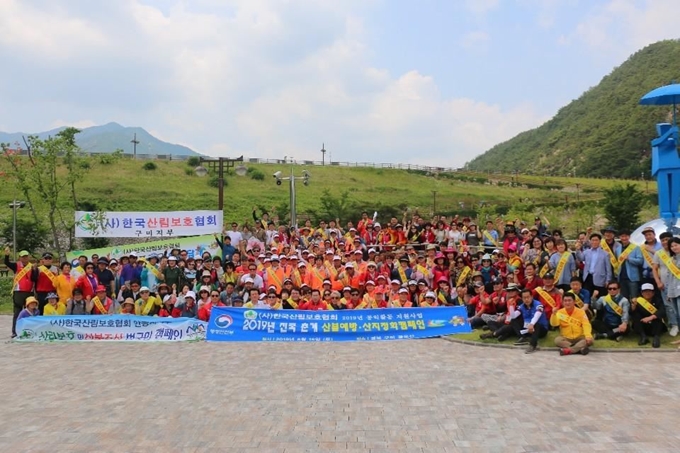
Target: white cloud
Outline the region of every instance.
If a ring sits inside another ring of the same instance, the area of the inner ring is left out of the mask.
[[[625,0],[612,0],[594,9],[592,13],[579,23],[572,35],[579,39],[594,51],[599,52],[603,51],[615,53],[621,57],[627,56],[645,46],[664,39],[677,38],[677,31],[671,26],[664,25],[668,22],[669,12],[677,8],[677,0],[647,0],[638,4]]]
[[[169,142],[191,145],[198,152],[217,155],[278,158],[317,159],[322,141],[335,160],[418,163],[457,167],[495,144],[545,120],[530,104],[506,108],[469,99],[442,95],[434,78],[415,69],[397,75],[374,65],[360,14],[367,2],[248,0],[177,2],[162,10],[136,0],[106,3],[104,12],[77,6],[70,10],[45,0],[45,8],[32,7],[16,0],[0,2],[0,24],[8,24],[7,14],[23,17],[36,13],[30,34],[0,37],[2,46],[17,45],[38,55],[67,47],[56,62],[24,57],[37,67],[23,79],[0,73],[0,93],[7,99],[3,108],[25,109],[25,121],[36,121],[32,112],[39,112],[43,127],[66,124],[82,125],[112,121],[140,126]],[[475,31],[464,37],[462,45],[483,47],[490,39],[484,31]],[[495,9],[498,1],[467,2],[472,11],[480,14]],[[14,128],[35,130],[39,125],[30,124]],[[15,90],[3,92],[1,86],[15,86]],[[28,44],[10,43],[25,37]],[[64,3],[90,5],[84,0]],[[53,118],[83,119],[71,121]]]

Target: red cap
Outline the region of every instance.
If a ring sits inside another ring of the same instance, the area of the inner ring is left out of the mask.
[[[98,285],[96,289],[96,292],[106,292],[106,287],[103,285]]]

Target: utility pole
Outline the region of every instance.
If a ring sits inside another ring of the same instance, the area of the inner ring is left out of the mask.
[[[136,159],[136,150],[137,146],[140,142],[136,139],[136,134],[135,132],[133,140],[131,140],[131,142],[133,145],[133,159]]]
[[[322,154],[322,166],[326,165],[325,164],[325,155],[326,151],[325,149],[325,145],[326,144],[322,143],[322,149],[320,150]]]
[[[294,167],[291,166],[291,173],[289,177],[283,177],[281,172],[279,170],[273,175],[276,180],[277,185],[281,185],[283,181],[289,181],[290,212],[291,219],[290,224],[292,228],[297,229],[296,195],[296,191],[295,180],[301,180],[305,186],[309,186],[309,180],[311,176],[307,170],[302,170],[303,176],[294,176]]]
[[[234,167],[234,162],[243,162],[243,155],[238,158],[228,158],[224,157],[212,158],[207,158],[201,157],[200,160],[201,163],[207,162],[210,169],[214,171],[216,170],[218,175],[218,210],[223,211],[224,205],[224,172],[230,168]],[[204,173],[205,169],[203,169]],[[237,173],[238,175],[238,168]]]

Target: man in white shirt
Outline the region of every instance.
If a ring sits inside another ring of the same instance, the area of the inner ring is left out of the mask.
[[[231,225],[231,230],[227,231],[226,234],[227,235],[231,238],[231,244],[235,246],[238,250],[239,245],[243,239],[242,233],[238,230],[238,225],[235,221]]]
[[[253,288],[257,289],[262,291],[264,287],[264,281],[262,277],[257,273],[257,267],[255,263],[250,263],[248,269],[248,273],[243,275],[240,280],[240,286],[245,286],[246,279],[251,279],[253,283]]]

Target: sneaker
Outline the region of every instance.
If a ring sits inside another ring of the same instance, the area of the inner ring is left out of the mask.
[[[517,340],[514,344],[515,346],[519,346],[524,345],[529,343],[529,339],[526,337],[521,337],[521,338]]]
[[[491,333],[485,333],[480,335],[480,339],[483,340],[491,339],[493,338],[493,334]]]
[[[585,347],[580,351],[581,355],[588,355],[588,354],[590,351],[588,346]]]
[[[677,325],[673,325],[675,326],[672,326],[669,333],[670,333],[670,336],[675,337],[678,335],[679,331],[679,329]]]
[[[571,349],[569,348],[561,348],[560,351],[560,356],[571,355],[572,353]]]
[[[531,345],[526,349],[525,354],[530,354],[535,352],[539,349],[538,348],[537,346],[531,346]]]
[[[623,339],[623,335],[618,335],[616,338],[616,342],[621,342]]]
[[[660,337],[657,335],[656,334],[653,338],[652,345],[653,348],[659,348],[660,346]]]

